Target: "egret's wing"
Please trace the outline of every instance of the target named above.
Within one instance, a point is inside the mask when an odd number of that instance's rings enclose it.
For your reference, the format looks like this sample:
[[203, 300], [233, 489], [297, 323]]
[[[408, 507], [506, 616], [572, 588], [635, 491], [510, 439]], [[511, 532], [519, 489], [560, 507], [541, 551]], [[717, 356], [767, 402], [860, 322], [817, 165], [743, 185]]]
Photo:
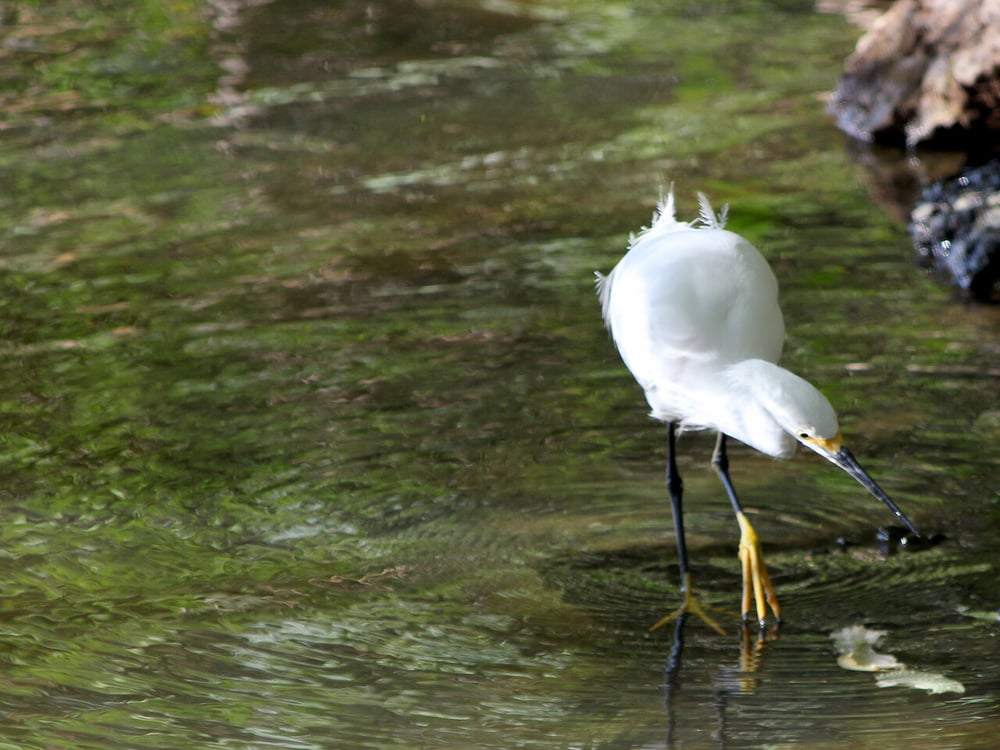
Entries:
[[777, 303], [777, 284], [764, 259], [749, 243], [729, 231], [686, 227], [664, 235], [644, 235], [599, 287], [606, 323], [627, 366], [647, 392], [651, 387], [687, 390], [700, 388], [705, 378], [717, 376], [722, 367], [737, 361], [756, 358], [775, 361], [780, 355], [784, 327]]
[[605, 303], [605, 320], [625, 363], [641, 385], [648, 390], [655, 383], [662, 389], [667, 383], [682, 384], [692, 370], [706, 365], [718, 356], [720, 325], [726, 315], [715, 300], [726, 301], [726, 283], [717, 286], [709, 273], [705, 277], [712, 287], [703, 290], [692, 276], [701, 276], [697, 269], [673, 262], [675, 257], [650, 255], [643, 259], [632, 256], [631, 262], [620, 264], [601, 289]]

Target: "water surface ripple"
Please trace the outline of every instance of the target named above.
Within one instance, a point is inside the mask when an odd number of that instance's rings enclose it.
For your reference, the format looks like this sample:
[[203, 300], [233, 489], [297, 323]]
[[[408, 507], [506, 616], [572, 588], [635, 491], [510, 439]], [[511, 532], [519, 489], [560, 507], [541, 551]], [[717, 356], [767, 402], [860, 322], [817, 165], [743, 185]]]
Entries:
[[[843, 19], [795, 2], [639, 3], [411, 2], [88, 3], [62, 0], [4, 8], [0, 226], [0, 496], [0, 641], [3, 645], [0, 748], [337, 748], [992, 747], [1000, 724], [997, 634], [997, 310], [960, 305], [912, 267], [905, 233], [866, 192], [869, 176], [822, 113], [821, 99], [859, 34]], [[881, 551], [874, 532], [892, 518], [848, 479], [810, 455], [777, 463], [734, 445], [732, 474], [762, 538], [787, 621], [764, 636], [739, 630], [737, 526], [709, 465], [711, 438], [687, 434], [680, 443], [695, 586], [726, 627], [722, 637], [695, 620], [649, 633], [647, 628], [679, 602], [672, 523], [663, 487], [663, 438], [602, 328], [591, 273], [610, 269], [671, 180], [685, 215], [694, 214], [696, 189], [732, 205], [731, 226], [758, 244], [779, 276], [788, 329], [786, 363], [818, 384], [838, 407], [851, 449], [921, 528], [947, 538], [925, 552]], [[831, 633], [854, 626], [883, 633], [878, 650], [965, 690], [939, 693], [842, 668]]]

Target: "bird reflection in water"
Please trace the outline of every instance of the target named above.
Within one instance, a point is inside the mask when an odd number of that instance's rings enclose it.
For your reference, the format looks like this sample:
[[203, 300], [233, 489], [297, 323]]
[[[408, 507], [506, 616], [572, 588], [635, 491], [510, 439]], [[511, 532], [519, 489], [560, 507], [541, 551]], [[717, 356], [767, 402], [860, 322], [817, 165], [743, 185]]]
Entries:
[[[750, 695], [756, 691], [759, 680], [758, 673], [768, 644], [779, 639], [780, 633], [780, 624], [768, 629], [753, 628], [744, 623], [740, 626], [740, 653], [735, 669], [722, 666], [713, 682], [713, 700], [717, 721], [711, 735], [718, 747], [725, 747], [728, 735], [727, 714], [730, 697]], [[682, 611], [673, 620], [673, 642], [664, 671], [663, 688], [666, 728], [665, 739], [668, 750], [686, 745], [678, 736], [686, 729], [683, 725], [684, 711], [679, 705], [683, 688], [682, 671], [685, 627], [690, 614]], [[706, 728], [698, 724], [691, 729], [700, 734]], [[704, 715], [700, 712], [695, 712], [699, 718]]]

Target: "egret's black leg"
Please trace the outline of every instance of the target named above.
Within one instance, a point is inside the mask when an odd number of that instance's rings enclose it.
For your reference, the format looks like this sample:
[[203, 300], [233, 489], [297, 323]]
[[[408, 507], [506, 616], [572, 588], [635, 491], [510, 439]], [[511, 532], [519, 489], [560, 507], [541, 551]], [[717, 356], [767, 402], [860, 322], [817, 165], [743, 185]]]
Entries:
[[684, 529], [682, 500], [683, 496], [683, 483], [676, 462], [676, 426], [674, 422], [667, 421], [667, 458], [666, 483], [671, 505], [677, 543], [683, 601], [681, 607], [675, 612], [663, 618], [649, 629], [655, 630], [690, 611], [697, 615], [721, 635], [725, 634], [721, 627], [705, 612], [703, 607], [694, 596], [691, 588], [689, 567]]
[[759, 624], [763, 628], [766, 622], [766, 605], [770, 606], [776, 618], [780, 621], [780, 609], [774, 590], [767, 573], [759, 538], [742, 509], [729, 474], [729, 464], [726, 448], [726, 435], [720, 431], [713, 456], [712, 462], [731, 502], [741, 530], [739, 554], [742, 566], [743, 578], [743, 589], [742, 610], [744, 621], [749, 619], [751, 599], [755, 601]]
[[689, 582], [689, 568], [683, 519], [683, 482], [676, 463], [676, 436], [675, 423], [671, 421], [667, 423], [667, 455], [666, 484], [671, 503], [671, 507], [675, 530], [681, 579], [682, 593], [687, 594]]
[[712, 459], [712, 463], [726, 491], [735, 513], [739, 514], [743, 512], [728, 472], [729, 470], [729, 462], [726, 449], [727, 439], [726, 434], [719, 432]]

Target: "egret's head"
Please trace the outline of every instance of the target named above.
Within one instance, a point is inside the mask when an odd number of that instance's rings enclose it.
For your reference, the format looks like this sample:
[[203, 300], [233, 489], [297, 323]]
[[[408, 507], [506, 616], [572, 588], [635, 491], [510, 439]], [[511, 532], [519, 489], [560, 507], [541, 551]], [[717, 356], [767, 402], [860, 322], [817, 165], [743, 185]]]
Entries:
[[812, 425], [806, 425], [793, 430], [792, 433], [801, 444], [836, 464], [835, 456], [842, 450], [842, 435], [838, 428], [832, 436], [827, 437]]
[[773, 370], [768, 373], [767, 388], [757, 390], [758, 397], [772, 417], [784, 430], [805, 446], [828, 458], [840, 449], [840, 432], [836, 413], [824, 395], [809, 382], [789, 371], [772, 365]]

